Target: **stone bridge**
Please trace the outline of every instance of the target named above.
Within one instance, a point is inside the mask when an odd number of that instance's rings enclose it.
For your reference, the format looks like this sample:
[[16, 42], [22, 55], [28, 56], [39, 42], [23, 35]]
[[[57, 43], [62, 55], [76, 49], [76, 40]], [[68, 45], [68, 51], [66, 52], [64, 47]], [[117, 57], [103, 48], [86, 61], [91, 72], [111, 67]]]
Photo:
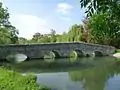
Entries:
[[50, 53], [52, 53], [56, 56], [54, 57], [70, 57], [70, 52], [73, 51], [77, 54], [79, 54], [77, 55], [81, 54], [85, 56], [89, 55], [93, 55], [93, 54], [97, 56], [97, 54], [108, 55], [112, 54], [113, 52], [114, 54], [115, 48], [111, 46], [101, 45], [93, 44], [81, 43], [77, 42], [75, 43], [60, 43], [44, 44], [34, 44], [18, 45], [0, 45], [0, 59], [6, 59], [7, 56], [13, 54], [25, 54], [29, 59], [33, 59], [44, 58], [44, 56]]

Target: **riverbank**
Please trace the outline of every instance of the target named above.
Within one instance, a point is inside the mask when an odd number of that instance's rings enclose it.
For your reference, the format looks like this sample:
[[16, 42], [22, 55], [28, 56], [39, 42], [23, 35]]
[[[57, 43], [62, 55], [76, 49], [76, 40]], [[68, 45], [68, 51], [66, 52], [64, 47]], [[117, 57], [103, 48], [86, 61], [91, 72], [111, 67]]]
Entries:
[[37, 77], [33, 75], [26, 75], [24, 76], [19, 73], [12, 70], [6, 69], [8, 68], [0, 67], [0, 90], [51, 90], [41, 85], [38, 85], [36, 82]]
[[120, 58], [120, 49], [117, 49], [113, 55], [113, 57]]

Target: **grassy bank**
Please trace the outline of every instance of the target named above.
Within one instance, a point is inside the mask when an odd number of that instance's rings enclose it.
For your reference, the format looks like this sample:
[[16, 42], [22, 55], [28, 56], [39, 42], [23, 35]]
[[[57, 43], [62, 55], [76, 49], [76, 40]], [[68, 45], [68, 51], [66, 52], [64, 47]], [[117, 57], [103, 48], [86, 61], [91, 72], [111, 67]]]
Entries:
[[119, 53], [120, 53], [120, 49], [118, 49], [114, 52]]
[[37, 84], [36, 81], [36, 76], [30, 75], [23, 76], [17, 72], [11, 70], [1, 67], [0, 68], [0, 90], [50, 90], [46, 88]]

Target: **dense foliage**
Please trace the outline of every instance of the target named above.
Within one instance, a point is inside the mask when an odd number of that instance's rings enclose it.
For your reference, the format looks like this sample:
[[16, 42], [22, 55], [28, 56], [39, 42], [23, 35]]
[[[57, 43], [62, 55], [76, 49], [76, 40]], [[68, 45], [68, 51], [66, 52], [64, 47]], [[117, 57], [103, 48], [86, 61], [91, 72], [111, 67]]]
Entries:
[[3, 8], [2, 6], [3, 6], [1, 2], [0, 3], [0, 44], [12, 44], [17, 43], [18, 39], [17, 35], [18, 33], [18, 32], [14, 26], [13, 27], [9, 21], [9, 15], [8, 10]]
[[91, 35], [91, 39], [92, 41], [90, 42], [95, 43], [102, 44], [106, 44], [114, 46], [119, 47], [120, 43], [120, 31], [119, 33], [120, 27], [120, 23], [115, 21], [110, 22], [109, 20], [109, 16], [108, 13], [102, 13], [100, 14], [94, 14], [94, 16], [92, 16], [89, 20], [89, 26]]
[[6, 69], [7, 68], [0, 68], [0, 74], [1, 72], [0, 77], [0, 90], [49, 90], [47, 88], [40, 86], [37, 84], [36, 83], [36, 76], [30, 75], [23, 76], [20, 74], [14, 71]]
[[114, 17], [115, 16], [116, 17], [117, 15], [119, 19], [120, 17], [119, 18], [120, 14], [119, 16], [120, 10], [120, 1], [118, 0], [80, 0], [80, 2], [81, 8], [85, 8], [86, 12], [84, 12], [88, 15], [86, 16], [89, 17], [95, 14], [99, 14], [100, 12], [104, 13], [109, 12], [112, 14], [110, 15]]
[[80, 4], [82, 8], [85, 8], [86, 12], [85, 12], [87, 15], [87, 19], [89, 23], [89, 29], [91, 42], [94, 43], [105, 44], [114, 46], [118, 48], [120, 48], [120, 13], [119, 15], [120, 11], [120, 1], [118, 0], [80, 0]]

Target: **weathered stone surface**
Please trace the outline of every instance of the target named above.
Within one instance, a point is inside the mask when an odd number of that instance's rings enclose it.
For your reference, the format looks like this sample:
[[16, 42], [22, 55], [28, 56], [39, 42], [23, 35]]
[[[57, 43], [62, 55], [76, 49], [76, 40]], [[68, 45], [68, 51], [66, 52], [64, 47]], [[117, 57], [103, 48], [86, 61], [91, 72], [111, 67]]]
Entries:
[[79, 50], [85, 53], [85, 54], [89, 54], [89, 55], [93, 53], [95, 52], [93, 51], [98, 51], [102, 53], [102, 55], [106, 55], [113, 54], [115, 50], [115, 48], [111, 46], [102, 45], [92, 44], [82, 43], [76, 42], [78, 43], [60, 43], [44, 44], [32, 44], [28, 45], [30, 44], [22, 45], [1, 45], [0, 48], [0, 59], [6, 59], [7, 56], [11, 54], [24, 54], [28, 56], [28, 58], [33, 59], [39, 58], [43, 58], [46, 53], [47, 52], [54, 51], [58, 53], [60, 57], [69, 57], [70, 53], [70, 51], [75, 50]]

